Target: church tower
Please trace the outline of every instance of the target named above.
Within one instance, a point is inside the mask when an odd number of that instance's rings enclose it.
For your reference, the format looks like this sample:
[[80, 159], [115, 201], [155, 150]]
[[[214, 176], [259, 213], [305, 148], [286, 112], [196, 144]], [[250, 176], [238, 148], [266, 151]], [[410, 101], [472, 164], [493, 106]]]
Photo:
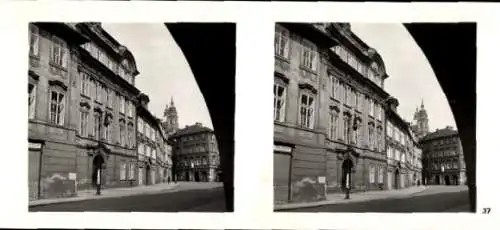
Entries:
[[165, 121], [163, 126], [168, 135], [169, 134], [175, 133], [178, 129], [178, 116], [176, 108], [174, 104], [173, 97], [171, 97], [170, 107], [167, 103], [164, 113]]
[[417, 138], [420, 139], [429, 133], [428, 118], [428, 116], [426, 110], [425, 111], [423, 100], [422, 101], [420, 108], [420, 111], [418, 107], [417, 108], [413, 118], [415, 123], [412, 127], [413, 130]]

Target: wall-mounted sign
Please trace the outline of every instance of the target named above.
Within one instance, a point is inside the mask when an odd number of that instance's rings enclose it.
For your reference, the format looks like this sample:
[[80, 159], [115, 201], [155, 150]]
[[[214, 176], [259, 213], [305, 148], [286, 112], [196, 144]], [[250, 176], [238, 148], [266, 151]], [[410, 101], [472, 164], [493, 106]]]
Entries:
[[41, 143], [35, 143], [29, 142], [29, 149], [41, 149], [42, 146]]
[[292, 148], [288, 146], [274, 145], [274, 151], [277, 152], [281, 152], [290, 153], [292, 152]]
[[76, 180], [76, 173], [69, 173], [68, 175], [68, 179], [71, 180]]
[[322, 184], [326, 183], [326, 177], [318, 177], [318, 183], [322, 183]]

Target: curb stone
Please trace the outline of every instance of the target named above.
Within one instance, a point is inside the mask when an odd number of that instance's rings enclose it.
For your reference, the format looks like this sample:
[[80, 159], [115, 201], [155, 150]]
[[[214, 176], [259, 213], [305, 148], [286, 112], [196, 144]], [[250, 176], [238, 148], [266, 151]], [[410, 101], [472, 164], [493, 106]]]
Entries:
[[412, 195], [420, 193], [428, 189], [428, 187], [424, 187], [423, 189], [419, 191], [406, 194], [390, 195], [383, 196], [379, 197], [362, 199], [354, 201], [352, 200], [333, 200], [314, 203], [308, 203], [298, 204], [295, 206], [292, 205], [288, 207], [284, 206], [285, 207], [275, 207], [274, 210], [276, 211], [287, 210], [291, 210], [303, 208], [321, 207], [323, 206], [339, 204], [352, 203], [369, 201], [374, 200], [381, 200], [393, 198], [401, 198]]
[[94, 200], [110, 198], [114, 198], [127, 197], [141, 195], [160, 193], [166, 191], [172, 190], [178, 187], [179, 186], [178, 182], [177, 184], [171, 187], [158, 190], [148, 191], [144, 191], [136, 193], [125, 194], [117, 195], [110, 195], [94, 196], [82, 197], [77, 196], [72, 198], [68, 198], [68, 200], [54, 200], [53, 202], [49, 202], [36, 204], [28, 204], [29, 208], [35, 207], [44, 206], [55, 204], [59, 204], [76, 202], [90, 200]]

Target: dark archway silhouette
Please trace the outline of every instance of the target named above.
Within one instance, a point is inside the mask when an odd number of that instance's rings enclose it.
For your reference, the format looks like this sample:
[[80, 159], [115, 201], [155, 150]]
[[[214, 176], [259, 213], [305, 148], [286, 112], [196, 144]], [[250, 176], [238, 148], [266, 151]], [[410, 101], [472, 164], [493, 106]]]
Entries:
[[98, 181], [98, 170], [100, 170], [100, 179], [99, 183], [102, 184], [102, 180], [103, 176], [102, 175], [103, 171], [103, 167], [105, 163], [105, 159], [104, 158], [101, 154], [98, 154], [94, 156], [92, 162], [92, 183], [93, 185], [97, 185]]
[[344, 160], [342, 164], [342, 182], [343, 188], [351, 188], [353, 183], [352, 182], [352, 170], [354, 165], [352, 160], [349, 158], [348, 158]]
[[226, 211], [233, 212], [234, 194], [234, 184], [233, 180], [234, 162], [234, 124], [235, 102], [235, 80], [236, 58], [236, 23], [165, 23], [167, 28], [182, 51], [192, 71], [196, 81], [204, 98], [209, 111], [218, 145], [220, 157], [220, 163], [223, 175], [222, 178], [224, 185]]
[[395, 189], [399, 189], [400, 187], [400, 174], [399, 169], [396, 169], [394, 175], [394, 187]]
[[470, 211], [476, 212], [476, 56], [476, 35], [477, 27], [476, 23], [409, 23], [404, 25], [420, 47], [429, 61], [436, 76], [447, 98], [454, 116], [459, 134], [462, 143], [464, 158], [466, 165], [467, 182], [469, 193]]

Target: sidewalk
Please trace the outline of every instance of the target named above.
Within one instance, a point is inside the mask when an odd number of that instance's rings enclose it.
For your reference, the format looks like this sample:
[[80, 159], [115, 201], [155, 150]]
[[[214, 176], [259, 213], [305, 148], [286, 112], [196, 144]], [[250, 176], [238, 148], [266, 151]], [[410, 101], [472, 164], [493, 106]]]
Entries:
[[146, 186], [142, 186], [118, 188], [101, 189], [101, 195], [96, 195], [96, 189], [82, 190], [78, 191], [77, 197], [60, 198], [46, 199], [42, 199], [29, 202], [29, 207], [60, 203], [77, 202], [75, 201], [91, 200], [107, 198], [122, 197], [138, 195], [159, 193], [177, 188], [179, 185], [179, 183], [162, 183], [158, 184]]
[[394, 190], [372, 191], [363, 192], [355, 193], [350, 194], [350, 199], [345, 199], [345, 194], [341, 193], [327, 194], [327, 200], [314, 202], [296, 203], [279, 204], [275, 204], [274, 210], [283, 210], [314, 207], [329, 205], [334, 204], [348, 203], [365, 201], [381, 199], [392, 198], [399, 198], [407, 196], [412, 195], [425, 191], [428, 187], [424, 186], [414, 186], [409, 188]]

